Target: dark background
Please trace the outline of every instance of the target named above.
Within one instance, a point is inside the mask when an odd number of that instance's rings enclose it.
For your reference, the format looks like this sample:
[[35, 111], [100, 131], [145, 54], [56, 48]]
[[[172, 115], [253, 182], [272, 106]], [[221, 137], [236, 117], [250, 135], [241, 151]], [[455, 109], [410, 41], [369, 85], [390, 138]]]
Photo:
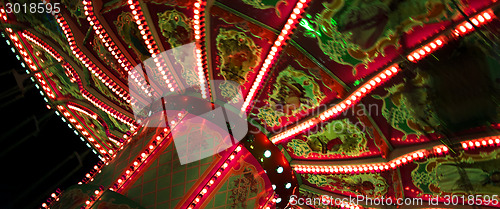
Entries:
[[55, 114], [54, 109], [48, 109], [47, 104], [25, 70], [16, 58], [17, 52], [13, 53], [5, 38], [0, 36], [0, 108], [1, 112], [0, 139], [0, 164], [1, 168], [0, 193], [0, 209], [40, 208], [42, 203], [46, 201], [57, 188], [64, 189], [81, 181], [84, 176], [100, 159], [93, 153], [67, 125], [61, 118]]

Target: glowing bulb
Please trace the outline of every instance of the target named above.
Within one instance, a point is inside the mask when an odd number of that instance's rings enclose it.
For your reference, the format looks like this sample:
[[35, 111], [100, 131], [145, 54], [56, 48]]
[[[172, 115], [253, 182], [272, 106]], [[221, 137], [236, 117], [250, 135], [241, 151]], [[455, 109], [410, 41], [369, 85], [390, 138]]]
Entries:
[[466, 32], [466, 28], [464, 26], [460, 26], [459, 29], [462, 33]]
[[472, 20], [471, 18], [471, 22], [475, 25], [477, 26], [479, 23], [477, 19], [473, 18]]
[[269, 158], [271, 155], [271, 151], [270, 150], [266, 150], [264, 153], [264, 157]]
[[478, 18], [479, 22], [483, 22], [486, 20], [482, 17], [484, 16], [479, 15]]
[[466, 28], [471, 29], [474, 27], [469, 23], [468, 22], [465, 24]]
[[413, 52], [413, 57], [416, 59], [420, 59], [420, 55], [416, 52], [414, 54]]
[[465, 149], [469, 148], [467, 147], [469, 146], [465, 143], [462, 143], [462, 147]]
[[492, 18], [491, 17], [486, 11], [485, 13], [483, 13], [484, 18], [488, 20]]

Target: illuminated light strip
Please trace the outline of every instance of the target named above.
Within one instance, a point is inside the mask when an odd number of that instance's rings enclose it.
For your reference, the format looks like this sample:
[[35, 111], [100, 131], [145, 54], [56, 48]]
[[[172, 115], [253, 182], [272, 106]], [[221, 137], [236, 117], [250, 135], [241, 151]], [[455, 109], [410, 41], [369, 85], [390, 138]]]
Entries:
[[137, 127], [138, 125], [131, 119], [125, 116], [121, 113], [108, 106], [108, 105], [98, 99], [87, 91], [83, 91], [85, 92], [82, 92], [82, 96], [89, 101], [95, 106], [102, 110], [106, 113], [116, 118], [122, 122], [125, 123], [131, 127]]
[[480, 139], [465, 141], [461, 142], [462, 146], [463, 149], [466, 150], [479, 148], [484, 147], [500, 146], [500, 136], [496, 136], [498, 137], [489, 137]]
[[39, 39], [39, 38], [27, 31], [23, 31], [22, 33], [21, 31], [21, 35], [28, 40], [38, 46], [42, 48], [59, 62], [60, 62], [63, 60], [61, 56], [51, 47], [47, 44]]
[[[108, 135], [109, 140], [113, 141], [114, 143], [118, 145], [119, 149], [121, 148], [121, 147], [124, 143], [123, 144], [124, 140], [125, 139], [121, 139], [116, 136], [115, 136], [110, 133], [109, 137]], [[109, 154], [115, 154], [113, 153], [115, 152], [111, 153]], [[121, 141], [123, 142], [120, 142]]]
[[44, 91], [50, 98], [55, 99], [55, 95], [50, 88], [48, 84], [43, 78], [41, 73], [40, 72], [36, 72], [38, 73], [35, 73], [35, 76], [38, 81], [42, 86], [42, 88]]
[[210, 192], [212, 187], [217, 181], [218, 179], [220, 182], [220, 177], [224, 171], [233, 160], [236, 159], [236, 155], [242, 150], [242, 145], [238, 145], [232, 153], [228, 157], [224, 162], [217, 170], [207, 183], [205, 185], [202, 189], [194, 198], [190, 204], [189, 203], [188, 209], [193, 209], [201, 200], [205, 195], [206, 193]]
[[274, 63], [280, 52], [282, 47], [290, 37], [292, 31], [296, 26], [301, 16], [304, 11], [307, 4], [310, 0], [299, 0], [292, 12], [285, 25], [278, 37], [274, 43], [268, 55], [264, 61], [261, 68], [258, 73], [246, 98], [241, 109], [242, 111], [246, 111], [250, 106], [250, 104], [255, 96], [257, 91], [263, 83], [266, 75]]
[[458, 24], [452, 34], [455, 36], [465, 35], [475, 30], [474, 26], [479, 27], [484, 25], [492, 21], [495, 16], [493, 10], [489, 9], [476, 15], [475, 16], [470, 18], [471, 24], [467, 21], [464, 21], [460, 24]]
[[48, 208], [46, 209], [50, 208], [50, 205], [54, 202], [58, 201], [59, 199], [59, 195], [60, 195], [62, 191], [61, 191], [58, 187], [54, 193], [51, 193], [50, 197], [48, 198], [46, 202], [42, 203], [41, 208]]
[[[112, 191], [120, 192], [124, 189], [124, 185], [129, 181], [134, 174], [140, 170], [146, 161], [152, 156], [151, 154], [156, 151], [156, 149], [163, 146], [167, 139], [171, 129], [167, 127], [163, 129], [164, 130], [153, 139], [146, 147], [143, 152], [140, 153], [131, 164], [120, 176], [108, 189]], [[101, 190], [94, 194], [96, 195], [91, 195], [82, 208], [91, 208], [95, 202], [95, 201], [99, 199], [103, 192], [102, 188]], [[179, 113], [177, 119], [172, 120], [171, 124], [176, 125], [173, 128], [181, 121], [186, 114]]]
[[[440, 36], [429, 43], [411, 52], [406, 58], [410, 61], [416, 63], [430, 54], [442, 47], [444, 43], [448, 41], [446, 36]], [[492, 20], [494, 16], [494, 14], [491, 9], [485, 11], [470, 18], [471, 22], [478, 27], [482, 26], [486, 24]], [[453, 29], [451, 34], [454, 39], [462, 35], [466, 35], [475, 30], [474, 26], [467, 21], [463, 21], [463, 22], [459, 24]]]
[[[94, 31], [106, 48], [125, 71], [128, 72], [133, 68], [131, 63], [126, 58], [109, 36], [106, 31], [100, 23], [96, 16], [95, 17], [93, 8], [92, 1], [83, 0], [83, 3], [85, 12], [84, 12], [87, 17], [87, 20], [92, 27]], [[142, 89], [146, 89], [144, 85], [146, 83], [136, 79], [136, 84]], [[146, 93], [150, 93], [147, 90]]]
[[66, 63], [62, 66], [73, 75], [76, 83], [77, 83], [82, 96], [94, 105], [106, 113], [110, 115], [120, 121], [128, 125], [133, 129], [137, 128], [138, 124], [132, 119], [124, 115], [118, 111], [112, 108], [106, 104], [95, 97], [86, 90], [84, 88], [80, 78], [74, 69], [67, 63]]
[[54, 99], [56, 98], [55, 92], [53, 92], [48, 83], [44, 80], [42, 75], [38, 70], [35, 63], [29, 55], [27, 51], [23, 46], [20, 39], [18, 38], [17, 34], [13, 32], [14, 31], [10, 28], [5, 28], [8, 33], [9, 37], [12, 41], [19, 52], [19, 53], [29, 67], [28, 67], [30, 71], [35, 72], [35, 77], [41, 85], [43, 90], [49, 97], [49, 98]]
[[[108, 162], [112, 160], [115, 156], [116, 158], [116, 154], [114, 154], [109, 160], [105, 159], [102, 159], [104, 160], [98, 162], [98, 164], [93, 167], [93, 168], [89, 173], [85, 174], [85, 177], [81, 180], [83, 181], [78, 182], [79, 185], [88, 183], [93, 181], [96, 174], [101, 173], [102, 168], [106, 165], [108, 165]], [[102, 195], [104, 187], [100, 186], [98, 190], [95, 191], [94, 190], [94, 194], [99, 195], [99, 196]], [[88, 201], [90, 205], [90, 201], [88, 200], [87, 199], [86, 204]], [[96, 198], [91, 198], [94, 200], [96, 200]], [[120, 147], [123, 148], [123, 147], [124, 146]]]
[[[127, 73], [130, 74], [130, 70], [133, 68], [130, 62], [126, 58], [109, 36], [106, 31], [102, 26], [97, 18], [94, 14], [92, 3], [91, 1], [83, 0], [84, 9], [85, 11], [85, 15], [87, 16], [87, 20], [92, 27], [94, 31], [106, 48], [111, 54], [114, 58]], [[135, 72], [133, 78], [139, 89], [143, 89], [145, 93], [151, 96], [151, 87], [147, 86], [146, 85], [145, 79], [140, 76], [136, 79], [137, 74]]]
[[129, 72], [132, 68], [132, 66], [130, 62], [129, 62], [111, 39], [104, 28], [102, 26], [97, 18], [94, 14], [92, 3], [91, 1], [83, 0], [83, 3], [85, 12], [84, 12], [90, 25], [91, 25], [94, 30], [94, 31], [99, 38], [102, 42], [108, 51], [112, 54], [115, 59], [125, 71]]
[[[329, 174], [356, 174], [361, 173], [380, 172], [393, 169], [398, 166], [408, 163], [416, 159], [420, 159], [425, 158], [431, 154], [426, 150], [419, 150], [400, 157], [389, 162], [376, 163], [360, 165], [322, 166], [310, 165], [293, 165], [295, 171], [299, 173]], [[441, 146], [445, 145], [438, 145]]]
[[[105, 158], [103, 161], [99, 161], [97, 165], [95, 165], [91, 171], [85, 175], [85, 177], [81, 180], [83, 181], [78, 182], [79, 185], [92, 181], [93, 181], [93, 177], [98, 173], [100, 173], [102, 168], [103, 168], [106, 163]], [[51, 194], [51, 198], [49, 198], [47, 202], [43, 203], [41, 208], [45, 208], [46, 209], [50, 208], [51, 204], [58, 201], [59, 199], [59, 195], [63, 192], [59, 189], [57, 189], [56, 192]]]
[[122, 88], [117, 84], [110, 78], [91, 61], [78, 47], [73, 35], [69, 26], [62, 15], [59, 13], [54, 15], [62, 30], [66, 37], [73, 55], [80, 60], [83, 65], [87, 68], [104, 84], [116, 95], [128, 103], [132, 102], [131, 101], [131, 97], [127, 91]]
[[63, 114], [65, 118], [67, 118], [70, 123], [84, 136], [85, 136], [88, 140], [100, 153], [104, 158], [109, 158], [109, 156], [106, 151], [105, 148], [108, 150], [112, 150], [112, 148], [107, 147], [105, 142], [101, 143], [105, 145], [105, 147], [101, 146], [93, 136], [76, 120], [66, 108], [61, 105], [57, 105], [57, 109]]
[[206, 52], [202, 51], [202, 47], [205, 39], [205, 35], [202, 31], [205, 25], [205, 19], [203, 15], [200, 15], [204, 12], [206, 1], [199, 0], [194, 3], [194, 28], [196, 47], [195, 53], [196, 53], [198, 76], [200, 84], [200, 88], [202, 96], [205, 100], [207, 97], [207, 91], [211, 88], [207, 77], [205, 77], [205, 69], [207, 69], [206, 58]]
[[[433, 155], [437, 156], [447, 154], [449, 151], [445, 145], [438, 145], [428, 150], [424, 149], [412, 152], [399, 157], [388, 162], [377, 163], [358, 165], [325, 166], [319, 165], [292, 165], [295, 171], [299, 173], [331, 174], [354, 174], [365, 173], [380, 172], [388, 170], [391, 170], [414, 161], [426, 158]], [[464, 150], [489, 147], [500, 147], [500, 136], [493, 136], [491, 137], [487, 137], [471, 140], [464, 141], [460, 142]]]
[[80, 207], [82, 208], [89, 208], [86, 206], [90, 205], [90, 204], [95, 202], [104, 192], [104, 188], [101, 184], [98, 189], [93, 192], [93, 194], [91, 194], [89, 199], [85, 202], [85, 206]]
[[6, 22], [7, 20], [7, 15], [5, 9], [2, 7], [0, 7], [0, 18], [4, 19], [2, 20]]
[[363, 97], [367, 95], [377, 87], [387, 81], [401, 71], [401, 70], [398, 64], [394, 64], [379, 73], [371, 79], [364, 84], [360, 86], [357, 90], [350, 94], [346, 99], [320, 114], [318, 118], [322, 121], [328, 120], [341, 114], [340, 113], [353, 106], [355, 103], [360, 101]]
[[162, 132], [158, 135], [147, 145], [145, 149], [132, 163], [129, 167], [133, 167], [135, 169], [129, 169], [123, 172], [120, 178], [116, 180], [115, 184], [108, 189], [119, 192], [125, 188], [123, 186], [128, 182], [134, 173], [138, 172], [142, 166], [156, 149], [164, 145], [170, 133], [171, 129], [174, 129], [179, 123], [188, 113], [178, 113], [177, 117], [170, 121], [170, 127], [164, 128]]
[[102, 168], [104, 167], [105, 163], [104, 161], [100, 161], [97, 165], [94, 166], [92, 170], [88, 173], [85, 174], [83, 179], [79, 182], [78, 183], [79, 185], [93, 181], [96, 174], [100, 173]]
[[321, 122], [331, 119], [339, 115], [344, 111], [352, 107], [353, 106], [377, 87], [381, 85], [397, 74], [401, 70], [397, 64], [395, 64], [382, 71], [375, 76], [364, 84], [362, 85], [345, 99], [334, 106], [323, 112], [317, 117], [308, 120], [286, 131], [272, 137], [271, 140], [274, 144], [279, 143], [288, 138], [296, 135], [301, 132], [310, 128]]
[[422, 47], [415, 50], [408, 55], [407, 58], [410, 61], [416, 63], [428, 55], [434, 52], [445, 45], [443, 43], [447, 41], [446, 37], [442, 36], [435, 39], [429, 43]]
[[[96, 174], [101, 173], [101, 169], [106, 165], [108, 165], [108, 162], [114, 159], [117, 155], [117, 153], [115, 153], [108, 159], [103, 158], [101, 162], [100, 160], [97, 165], [95, 165], [91, 171], [89, 173], [85, 174], [85, 177], [77, 184], [81, 184], [90, 182], [94, 180], [95, 175], [98, 175]], [[128, 138], [128, 137], [133, 135], [137, 133], [134, 130], [134, 133], [128, 133], [124, 135], [124, 138]], [[122, 150], [126, 143], [126, 142], [120, 146], [119, 150]], [[130, 140], [126, 141], [129, 142], [130, 142]]]
[[[328, 120], [346, 110], [348, 106], [360, 101], [366, 94], [363, 94], [363, 89], [367, 92], [369, 92], [380, 85], [381, 81], [387, 80], [401, 70], [397, 68], [395, 73], [393, 68], [391, 68], [392, 74], [386, 74], [384, 79], [384, 74], [390, 69], [386, 69], [360, 87], [355, 93], [350, 95], [340, 103], [328, 110], [320, 114], [319, 116], [306, 121], [286, 131], [271, 137], [271, 141], [276, 144], [282, 142], [288, 138], [296, 135], [323, 121]], [[427, 45], [424, 46], [410, 53], [407, 57], [408, 60], [416, 63], [419, 60], [424, 56], [433, 52], [445, 44], [447, 37], [445, 36], [439, 36]], [[491, 20], [495, 17], [490, 9], [489, 9], [474, 17], [478, 21], [478, 25], [484, 25], [486, 22]], [[467, 22], [460, 24], [456, 27], [460, 28], [462, 25], [468, 29], [464, 34], [475, 28], [466, 27]], [[366, 88], [370, 86], [372, 88]], [[470, 20], [474, 23], [475, 21]], [[397, 67], [396, 65], [392, 67]]]
[[82, 113], [94, 119], [95, 120], [97, 120], [97, 114], [94, 113], [94, 114], [89, 113], [89, 112], [78, 107], [71, 104], [66, 105], [68, 106], [68, 108]]
[[133, 132], [134, 134], [137, 130], [136, 131], [135, 127], [131, 127], [130, 132], [125, 133], [123, 136], [123, 137], [126, 141], [122, 143], [122, 144], [119, 150], [122, 150], [123, 149], [125, 144], [129, 143], [131, 140], [131, 136], [132, 136], [134, 135], [130, 133]]
[[[172, 93], [177, 86], [169, 69], [167, 69], [166, 64], [160, 53], [159, 49], [155, 41], [147, 24], [144, 16], [138, 1], [134, 0], [128, 0], [127, 2], [131, 10], [136, 24], [137, 24], [145, 44], [146, 44], [150, 54], [151, 54], [154, 62], [155, 62], [156, 66], [159, 71], [163, 76], [162, 77], [167, 85], [167, 86]], [[136, 71], [132, 73], [135, 77], [139, 77]], [[147, 94], [151, 97], [151, 92]]]
[[[107, 138], [117, 144], [118, 146], [122, 146], [121, 145], [124, 140], [117, 137], [113, 135], [110, 131], [108, 126], [104, 120], [95, 113], [93, 111], [81, 106], [81, 107], [75, 105], [79, 105], [72, 102], [69, 102], [67, 105], [68, 108], [77, 111], [86, 115], [98, 121], [103, 127], [105, 130]], [[109, 149], [108, 152], [110, 154], [114, 154], [115, 149]]]

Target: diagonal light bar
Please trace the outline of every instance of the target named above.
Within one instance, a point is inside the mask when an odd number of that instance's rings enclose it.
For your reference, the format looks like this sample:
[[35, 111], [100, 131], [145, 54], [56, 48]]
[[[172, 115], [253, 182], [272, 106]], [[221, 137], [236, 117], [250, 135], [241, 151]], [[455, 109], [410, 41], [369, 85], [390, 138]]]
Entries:
[[[302, 164], [298, 165], [292, 165], [295, 171], [299, 173], [326, 174], [353, 174], [381, 172], [395, 169], [404, 165], [421, 159], [425, 159], [429, 157], [447, 155], [449, 151], [448, 147], [444, 145], [438, 145], [428, 149], [418, 150], [398, 157], [388, 162], [364, 164], [350, 165], [306, 165]], [[498, 136], [493, 136], [467, 140], [460, 142], [462, 146], [463, 150], [477, 149], [497, 147], [500, 147], [500, 135]]]
[[[86, 18], [89, 23], [97, 36], [103, 44], [108, 52], [110, 52], [114, 59], [119, 63], [121, 68], [126, 72], [129, 72], [133, 67], [132, 65], [113, 41], [95, 15], [92, 1], [83, 0], [83, 2]], [[144, 78], [141, 77], [141, 79], [137, 79], [136, 83], [140, 89], [148, 90], [145, 85]], [[145, 93], [149, 93], [147, 90]]]
[[51, 193], [50, 197], [48, 198], [47, 198], [46, 202], [45, 202], [41, 204], [41, 208], [50, 208], [50, 207], [52, 203], [58, 201], [59, 199], [59, 197], [62, 192], [63, 191], [59, 188], [57, 188], [55, 192]]
[[[171, 92], [175, 91], [177, 85], [174, 80], [170, 70], [167, 69], [166, 64], [164, 59], [161, 55], [158, 47], [153, 37], [140, 6], [139, 1], [135, 0], [127, 0], [129, 7], [132, 11], [133, 17], [136, 23], [144, 41], [153, 59], [158, 70], [162, 75], [162, 77], [170, 91]], [[135, 70], [132, 75], [139, 77], [138, 73]]]
[[[129, 60], [125, 57], [121, 51], [112, 40], [100, 22], [95, 15], [93, 6], [92, 1], [83, 0], [83, 2], [86, 18], [89, 23], [100, 40], [105, 47], [108, 52], [110, 52], [114, 59], [119, 63], [121, 68], [126, 72], [128, 72], [127, 76], [132, 73], [131, 70], [133, 67]], [[148, 85], [145, 79], [141, 76], [137, 76], [135, 71], [132, 79], [138, 87], [137, 89], [142, 89], [146, 95], [152, 96], [153, 89]], [[137, 102], [135, 98], [131, 98], [130, 102], [133, 106]]]
[[117, 84], [108, 76], [91, 61], [78, 47], [72, 32], [68, 24], [65, 19], [61, 14], [62, 13], [58, 13], [54, 15], [57, 22], [58, 22], [66, 37], [73, 55], [80, 60], [83, 65], [87, 68], [104, 84], [114, 93], [128, 103], [130, 104], [131, 98], [128, 92], [122, 88]]
[[[474, 26], [467, 21], [463, 21], [460, 25], [459, 23], [452, 32], [451, 37], [453, 38], [457, 38], [460, 36], [466, 35], [475, 30], [473, 26], [480, 27], [486, 24], [492, 20], [494, 14], [491, 9], [488, 9], [476, 15], [470, 18], [470, 19]], [[408, 60], [415, 63], [432, 53], [441, 47], [442, 47], [443, 41], [437, 39], [411, 52], [407, 57]]]
[[[93, 133], [86, 130], [86, 128], [80, 124], [76, 117], [71, 114], [71, 113], [65, 106], [61, 105], [57, 105], [57, 108], [64, 116], [75, 129], [79, 131], [95, 148], [95, 150], [98, 150], [100, 154], [101, 155], [106, 159], [108, 159], [110, 155], [106, 154], [109, 152], [111, 155], [113, 152], [113, 148], [105, 144], [107, 143], [102, 142], [102, 140]], [[105, 146], [101, 146], [102, 143]]]
[[205, 24], [204, 12], [207, 1], [199, 0], [194, 3], [194, 27], [193, 25], [195, 35], [196, 51], [195, 49], [197, 64], [196, 62], [197, 70], [197, 74], [199, 79], [202, 98], [207, 99], [207, 93], [210, 89], [210, 84], [208, 80], [208, 73], [207, 61], [206, 52], [203, 48], [204, 43], [205, 39], [205, 34], [203, 31]]
[[279, 143], [288, 138], [297, 135], [303, 131], [308, 129], [319, 123], [330, 119], [339, 115], [344, 111], [349, 108], [353, 106], [378, 86], [387, 81], [395, 75], [401, 70], [397, 64], [394, 64], [381, 72], [367, 82], [352, 93], [345, 99], [339, 103], [325, 111], [320, 114], [319, 117], [315, 117], [304, 122], [292, 128], [270, 138], [274, 144]]
[[2, 21], [5, 21], [6, 23], [8, 15], [7, 14], [4, 8], [2, 7], [0, 7], [0, 18], [4, 20]]
[[292, 31], [296, 26], [299, 21], [301, 16], [310, 0], [299, 0], [292, 12], [285, 25], [272, 47], [262, 66], [258, 73], [246, 98], [241, 109], [243, 112], [247, 111], [250, 106], [250, 104], [254, 98], [258, 89], [261, 87], [269, 70], [272, 66], [276, 60], [282, 47], [290, 37]]
[[[388, 80], [400, 71], [399, 65], [395, 64], [392, 66], [383, 70], [371, 79], [363, 84], [355, 91], [335, 106], [323, 112], [317, 117], [312, 118], [290, 129], [271, 137], [271, 141], [274, 143], [280, 143], [289, 138], [307, 130], [317, 124], [331, 119], [337, 116], [341, 113], [354, 105], [367, 95], [374, 89], [379, 86], [384, 82]], [[460, 35], [464, 35], [469, 33], [475, 29], [466, 21], [461, 22], [463, 23], [458, 24], [449, 37], [445, 35], [440, 35], [425, 45], [411, 52], [407, 56], [408, 61], [417, 62], [427, 55], [443, 47], [446, 42], [451, 39], [456, 38]], [[488, 9], [476, 16], [470, 19], [472, 20], [476, 19], [478, 26], [483, 25], [494, 19], [494, 15], [491, 9]], [[471, 22], [475, 24], [475, 20]]]
[[[104, 127], [106, 135], [110, 141], [111, 139], [119, 148], [125, 139], [121, 139], [110, 132], [109, 126], [106, 123], [102, 117], [101, 117], [96, 113], [86, 107], [84, 107], [78, 104], [71, 102], [67, 102], [67, 107], [72, 110], [79, 112], [88, 116], [99, 122]], [[113, 149], [108, 151], [109, 155], [113, 155], [116, 150], [117, 152], [117, 148], [113, 148]]]
[[219, 177], [223, 176], [225, 169], [226, 171], [229, 165], [233, 160], [237, 159], [236, 157], [238, 154], [242, 149], [242, 145], [238, 145], [219, 168], [217, 170], [213, 175], [208, 177], [210, 180], [209, 179], [205, 185], [204, 185], [202, 190], [196, 195], [187, 208], [188, 209], [194, 209], [197, 205], [199, 203], [204, 201], [201, 200], [207, 200], [207, 193], [213, 192], [214, 188], [214, 185], [216, 185], [221, 182], [221, 178]]
[[83, 0], [83, 3], [85, 12], [84, 12], [87, 17], [87, 20], [92, 27], [94, 31], [106, 48], [113, 56], [113, 57], [120, 65], [125, 71], [129, 72], [132, 68], [131, 63], [127, 60], [123, 54], [109, 36], [97, 18], [94, 14], [93, 6], [91, 1]]
[[[187, 114], [188, 113], [179, 113], [178, 116], [171, 121], [172, 126], [164, 128], [156, 137], [152, 138], [150, 142], [146, 145], [143, 151], [131, 162], [130, 166], [126, 167], [127, 169], [121, 173], [121, 174], [107, 189], [114, 191], [119, 193], [123, 191], [127, 185], [131, 183], [132, 180], [144, 170], [147, 163], [152, 162], [154, 157], [159, 156], [158, 154], [162, 148], [168, 145], [171, 140], [170, 133], [172, 129], [174, 129]], [[94, 191], [94, 195], [91, 195], [82, 208], [89, 209], [87, 208], [92, 208], [93, 204], [100, 198], [105, 191], [105, 187], [101, 185], [99, 189]]]
[[40, 39], [29, 32], [27, 31], [23, 31], [21, 34], [23, 37], [43, 49], [53, 57], [59, 62], [61, 62], [63, 59], [54, 49], [44, 42], [40, 40]]

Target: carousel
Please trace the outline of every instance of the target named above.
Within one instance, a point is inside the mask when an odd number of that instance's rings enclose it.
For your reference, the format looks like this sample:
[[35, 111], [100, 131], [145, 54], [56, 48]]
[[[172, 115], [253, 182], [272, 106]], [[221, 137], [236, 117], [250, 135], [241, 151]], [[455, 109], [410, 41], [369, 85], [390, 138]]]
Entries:
[[62, 118], [101, 160], [72, 187], [56, 189], [39, 208], [67, 209], [78, 208], [112, 209], [228, 208], [500, 208], [500, 22], [496, 16], [500, 3], [495, 0], [143, 0], [82, 1], [54, 0], [36, 1], [19, 0], [0, 2], [1, 36], [6, 37], [49, 108]]

